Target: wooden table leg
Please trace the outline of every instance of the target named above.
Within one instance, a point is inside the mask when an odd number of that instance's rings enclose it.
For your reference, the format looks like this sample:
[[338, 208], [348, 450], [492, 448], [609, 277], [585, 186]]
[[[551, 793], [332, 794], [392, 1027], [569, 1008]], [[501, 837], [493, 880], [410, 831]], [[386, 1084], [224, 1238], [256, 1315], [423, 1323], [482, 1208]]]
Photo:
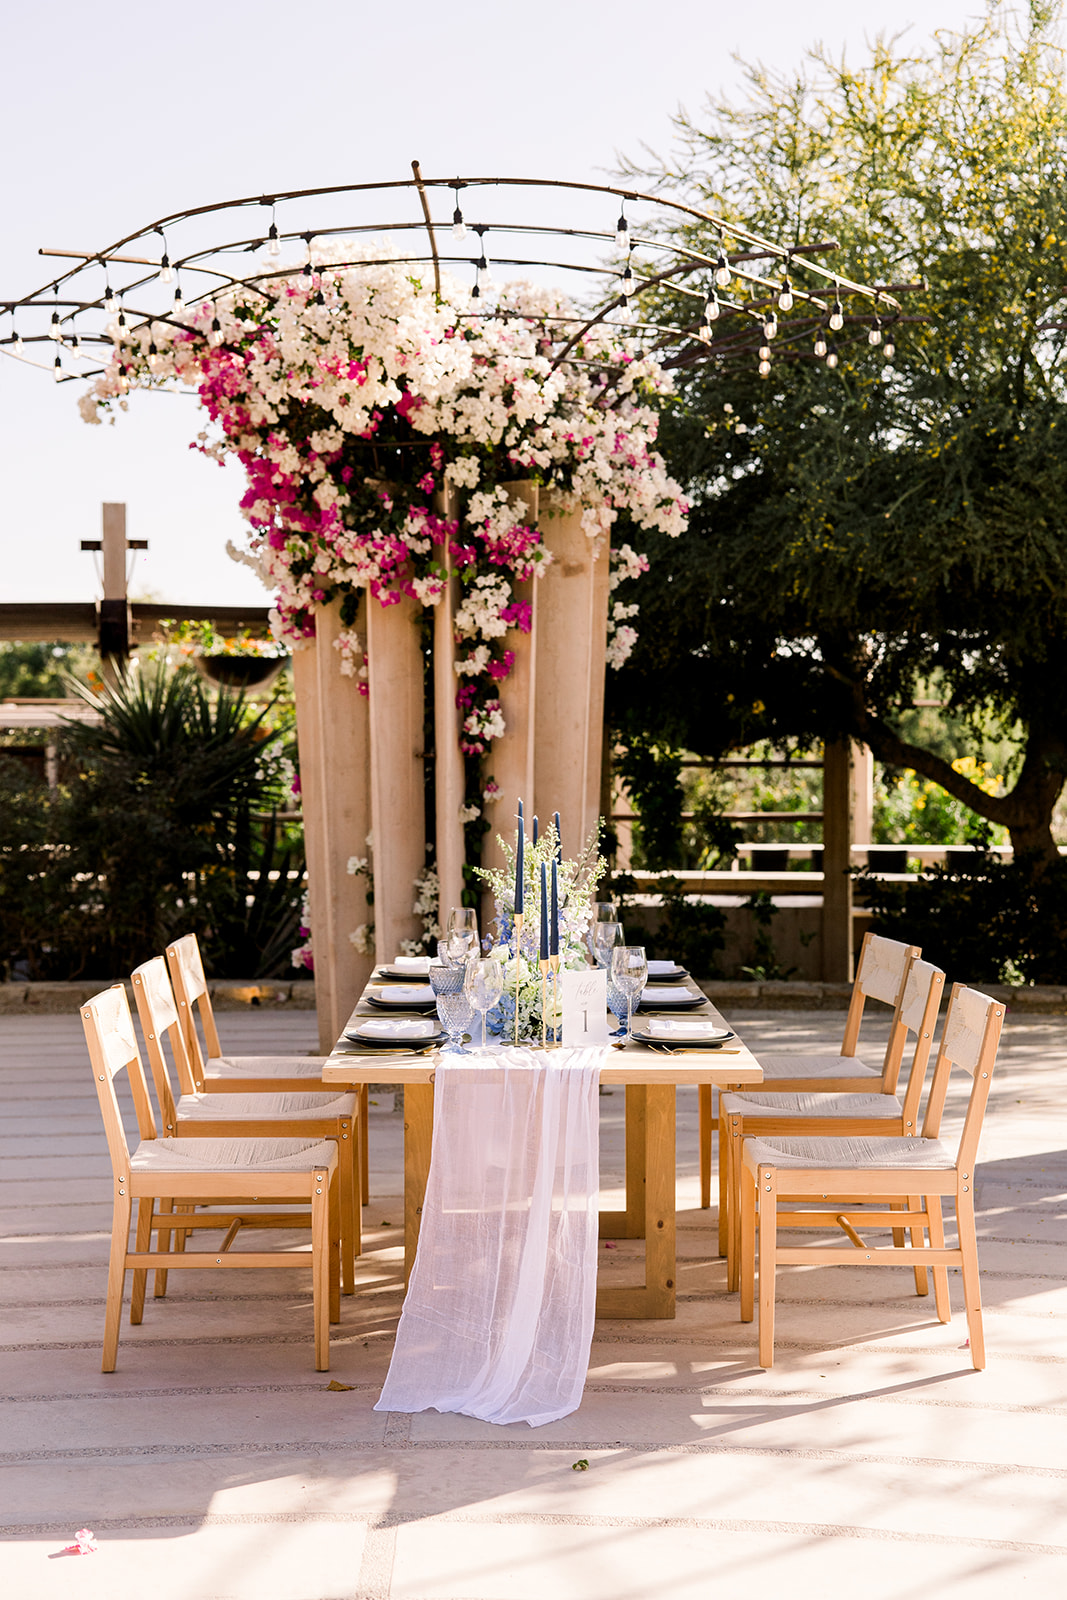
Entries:
[[625, 1184], [626, 1206], [624, 1211], [601, 1211], [599, 1223], [599, 1237], [613, 1239], [637, 1239], [645, 1236], [646, 1186], [646, 1085], [625, 1085]]
[[[597, 1315], [601, 1316], [639, 1319], [675, 1317], [676, 1302], [676, 1199], [675, 1088], [673, 1084], [640, 1086], [643, 1095], [641, 1152], [644, 1174], [645, 1281], [643, 1285], [606, 1287], [597, 1294]], [[620, 1218], [629, 1213], [615, 1213]]]
[[404, 1084], [405, 1252], [405, 1288], [414, 1263], [429, 1169], [432, 1137], [434, 1089], [432, 1083], [418, 1084]]

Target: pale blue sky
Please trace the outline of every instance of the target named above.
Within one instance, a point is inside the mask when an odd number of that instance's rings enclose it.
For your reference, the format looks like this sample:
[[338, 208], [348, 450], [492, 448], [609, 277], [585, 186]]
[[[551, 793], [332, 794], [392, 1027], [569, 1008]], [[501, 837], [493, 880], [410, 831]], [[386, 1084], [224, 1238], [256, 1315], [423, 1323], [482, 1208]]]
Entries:
[[[936, 27], [956, 28], [983, 11], [981, 0], [775, 0], [748, 7], [714, 7], [691, 0], [541, 1], [527, 8], [473, 0], [304, 6], [273, 0], [219, 0], [175, 6], [117, 0], [96, 7], [60, 0], [7, 15], [0, 139], [5, 154], [0, 301], [38, 286], [51, 270], [36, 254], [39, 244], [92, 250], [172, 210], [246, 193], [405, 176], [412, 156], [431, 174], [475, 171], [605, 181], [618, 153], [671, 145], [671, 117], [681, 103], [695, 113], [707, 91], [732, 90], [741, 80], [733, 55], [788, 69], [816, 39], [859, 60], [865, 39], [912, 24], [917, 41]], [[114, 428], [89, 428], [78, 419], [76, 387], [0, 358], [0, 599], [37, 601], [91, 599], [97, 592], [92, 558], [79, 552], [79, 540], [99, 536], [101, 501], [126, 501], [129, 536], [151, 541], [135, 572], [132, 590], [187, 603], [262, 603], [266, 592], [225, 554], [225, 539], [242, 537], [240, 469], [217, 467], [187, 448], [201, 421], [192, 398], [141, 394]]]

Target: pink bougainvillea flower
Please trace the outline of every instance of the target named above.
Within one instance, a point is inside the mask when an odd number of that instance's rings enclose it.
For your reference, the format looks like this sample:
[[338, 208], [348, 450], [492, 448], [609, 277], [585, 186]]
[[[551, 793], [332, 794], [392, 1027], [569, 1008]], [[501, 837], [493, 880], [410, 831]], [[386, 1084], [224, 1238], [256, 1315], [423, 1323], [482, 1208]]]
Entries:
[[86, 1528], [78, 1530], [74, 1535], [75, 1543], [67, 1546], [66, 1551], [73, 1554], [83, 1554], [94, 1553], [97, 1549], [97, 1544], [93, 1531]]

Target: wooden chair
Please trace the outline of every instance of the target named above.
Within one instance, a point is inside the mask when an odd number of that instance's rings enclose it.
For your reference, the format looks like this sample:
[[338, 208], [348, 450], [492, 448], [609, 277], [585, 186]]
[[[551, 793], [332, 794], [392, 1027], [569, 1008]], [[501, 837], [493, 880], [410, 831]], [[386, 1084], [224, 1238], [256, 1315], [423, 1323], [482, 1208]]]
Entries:
[[[287, 1137], [319, 1140], [327, 1138], [337, 1142], [341, 1204], [341, 1265], [343, 1293], [354, 1293], [354, 1265], [361, 1248], [361, 1216], [358, 1150], [358, 1106], [356, 1093], [265, 1091], [243, 1094], [202, 1092], [198, 1090], [181, 1029], [179, 1015], [163, 957], [156, 957], [134, 970], [131, 981], [145, 1039], [164, 1133], [168, 1137]], [[180, 1085], [179, 1099], [175, 1102], [165, 1048], [169, 1047]]]
[[[329, 1366], [329, 1321], [340, 1319], [338, 1154], [334, 1143], [290, 1139], [201, 1139], [158, 1138], [146, 1078], [124, 989], [119, 984], [91, 998], [80, 1009], [113, 1168], [113, 1213], [102, 1366], [104, 1373], [115, 1370], [126, 1272], [133, 1270], [131, 1324], [142, 1322], [148, 1270], [158, 1269], [311, 1268], [316, 1369], [324, 1372]], [[311, 1224], [311, 1251], [233, 1252], [230, 1247], [242, 1226], [296, 1229]], [[124, 1068], [128, 1073], [141, 1140], [130, 1154], [113, 1081]], [[221, 1245], [209, 1251], [170, 1250], [172, 1234], [204, 1229], [225, 1231]], [[133, 1201], [137, 1200], [136, 1247], [129, 1249]], [[203, 1213], [187, 1208], [206, 1205], [222, 1206], [223, 1212]], [[300, 1210], [266, 1211], [263, 1207], [280, 1205]]]
[[[895, 1094], [907, 1032], [900, 1024], [900, 1011], [909, 967], [921, 954], [921, 948], [867, 933], [863, 940], [845, 1024], [841, 1052], [806, 1056], [770, 1053], [759, 1058], [764, 1075], [762, 1093], [882, 1093]], [[893, 1007], [890, 1035], [880, 1069], [867, 1065], [856, 1056], [865, 1006], [868, 998]], [[710, 1206], [712, 1138], [712, 1098], [710, 1085], [701, 1085], [699, 1092], [699, 1140], [702, 1207]], [[728, 1253], [726, 1164], [722, 1156], [727, 1136], [720, 1106], [719, 1127], [719, 1255]]]
[[[741, 1319], [753, 1319], [757, 1224], [759, 1235], [759, 1364], [768, 1369], [773, 1363], [776, 1275], [779, 1264], [871, 1266], [902, 1265], [915, 1269], [917, 1292], [926, 1293], [926, 1267], [932, 1269], [937, 1316], [943, 1324], [951, 1320], [947, 1267], [961, 1269], [972, 1363], [979, 1370], [985, 1363], [974, 1203], [974, 1163], [1004, 1016], [1004, 1005], [972, 989], [955, 984], [952, 990], [920, 1137], [744, 1139], [741, 1161]], [[958, 1152], [954, 1155], [938, 1136], [952, 1066], [963, 1068], [973, 1079]], [[841, 1228], [852, 1244], [783, 1248], [778, 1242], [780, 1229], [834, 1228]], [[858, 1231], [865, 1226], [908, 1230], [911, 1243], [869, 1244]], [[958, 1239], [955, 1249], [945, 1245], [941, 1202], [946, 1195], [954, 1200]], [[800, 1209], [782, 1209], [782, 1202], [799, 1203]]]
[[[304, 1092], [321, 1083], [321, 1069], [327, 1058], [289, 1055], [227, 1056], [222, 1051], [196, 935], [188, 934], [166, 947], [166, 956], [196, 1091], [200, 1092], [241, 1093], [272, 1091]], [[369, 1092], [365, 1087], [358, 1092], [360, 1101], [359, 1133], [360, 1145], [361, 1198], [364, 1204], [369, 1202], [367, 1119]], [[197, 1026], [198, 1020], [203, 1032], [206, 1057]]]
[[752, 1136], [759, 1138], [829, 1136], [911, 1137], [918, 1129], [918, 1111], [946, 975], [930, 963], [911, 961], [898, 1011], [899, 1027], [914, 1038], [912, 1058], [903, 1099], [888, 1093], [847, 1094], [800, 1092], [723, 1092], [719, 1099], [720, 1127], [727, 1130], [719, 1145], [720, 1173], [725, 1166], [726, 1184], [728, 1288], [737, 1289], [740, 1234], [739, 1210], [740, 1154], [743, 1139]]

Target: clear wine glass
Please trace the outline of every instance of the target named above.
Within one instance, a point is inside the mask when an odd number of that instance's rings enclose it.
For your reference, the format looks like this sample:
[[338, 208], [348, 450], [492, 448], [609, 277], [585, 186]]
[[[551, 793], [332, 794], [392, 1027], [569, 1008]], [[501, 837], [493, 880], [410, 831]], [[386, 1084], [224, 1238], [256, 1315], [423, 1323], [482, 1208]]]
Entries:
[[431, 966], [429, 975], [431, 987], [436, 997], [436, 1006], [438, 1017], [448, 1034], [448, 1049], [452, 1052], [461, 1052], [463, 1035], [473, 1019], [473, 1010], [465, 989], [465, 969], [461, 966]]
[[466, 993], [471, 1005], [482, 1015], [481, 1042], [484, 1047], [487, 1042], [486, 1014], [499, 1000], [503, 992], [504, 972], [502, 963], [494, 958], [475, 958], [468, 961], [465, 968]]
[[595, 931], [598, 924], [605, 922], [614, 922], [618, 920], [618, 902], [612, 901], [605, 902], [594, 902], [590, 909], [590, 922], [586, 938], [587, 946], [591, 957], [595, 962]]
[[627, 1043], [631, 1039], [633, 1002], [643, 989], [647, 979], [647, 961], [644, 947], [619, 945], [612, 948], [610, 960], [610, 974], [612, 982], [625, 994], [627, 1002], [626, 1030], [625, 1039]]
[[599, 921], [593, 924], [593, 950], [594, 958], [598, 966], [606, 970], [610, 970], [612, 950], [623, 944], [623, 931], [622, 924], [616, 921]]
[[479, 946], [477, 914], [475, 908], [459, 907], [450, 911], [447, 927], [447, 948], [452, 961], [464, 964], [472, 955], [477, 953]]

